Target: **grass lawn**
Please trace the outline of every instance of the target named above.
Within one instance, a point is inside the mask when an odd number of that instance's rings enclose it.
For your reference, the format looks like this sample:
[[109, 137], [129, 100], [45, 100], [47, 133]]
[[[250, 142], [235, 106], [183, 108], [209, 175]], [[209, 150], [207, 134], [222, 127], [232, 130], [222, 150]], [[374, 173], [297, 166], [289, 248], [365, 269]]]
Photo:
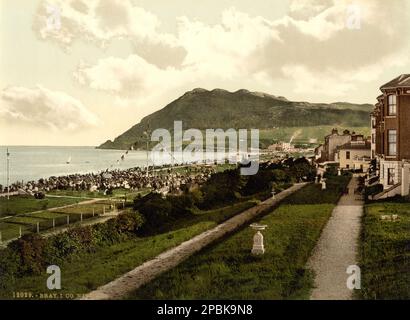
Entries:
[[60, 209], [52, 210], [52, 212], [63, 214], [81, 214], [81, 213], [85, 214], [94, 212], [96, 215], [97, 213], [102, 214], [104, 211], [104, 206], [105, 208], [105, 212], [107, 212], [111, 210], [109, 206], [110, 206], [110, 202], [105, 203], [100, 203], [84, 204], [82, 205], [74, 206]]
[[22, 224], [17, 224], [0, 222], [0, 230], [2, 237], [2, 241], [5, 241], [18, 237], [20, 232], [20, 226], [23, 234], [29, 233], [31, 229], [30, 226]]
[[39, 226], [41, 232], [53, 228], [53, 218], [56, 227], [66, 225], [67, 221], [67, 215], [69, 215], [70, 224], [77, 222], [81, 220], [81, 214], [83, 214], [83, 218], [84, 220], [92, 218], [95, 216], [103, 214], [104, 211], [103, 206], [107, 214], [111, 209], [109, 207], [109, 202], [101, 201], [101, 203], [87, 204], [80, 205], [49, 211], [41, 211], [39, 212], [22, 214], [1, 220], [1, 226], [0, 230], [2, 234], [2, 241], [5, 241], [17, 238], [19, 235], [19, 230], [22, 226], [22, 234], [30, 232], [37, 232], [37, 222], [41, 223]]
[[[69, 219], [70, 224], [81, 221], [81, 215], [83, 220], [90, 219], [111, 211], [110, 204], [115, 203], [107, 199], [102, 199], [97, 202], [90, 204], [81, 204], [59, 209], [28, 213], [16, 215], [1, 220], [1, 225], [2, 241], [5, 241], [17, 238], [19, 235], [19, 228], [22, 227], [22, 234], [30, 232], [37, 232], [37, 222], [39, 222], [40, 232], [53, 228], [53, 219], [55, 219], [54, 223], [56, 227], [61, 226], [65, 226], [67, 222], [67, 215], [70, 216]], [[119, 210], [121, 210], [123, 206], [119, 205]]]
[[204, 250], [135, 292], [127, 298], [134, 299], [307, 299], [313, 284], [313, 274], [304, 267], [334, 207], [340, 196], [340, 186], [346, 185], [350, 177], [337, 177], [328, 181], [328, 190], [322, 192], [319, 185], [309, 185], [288, 198], [275, 210], [258, 222], [269, 226], [264, 232], [266, 253], [262, 256], [256, 257], [251, 255], [252, 240], [255, 231], [247, 227], [222, 241]]
[[40, 212], [28, 215], [31, 217], [33, 217], [45, 219], [55, 219], [63, 217], [65, 217], [65, 215], [51, 211], [42, 211], [44, 212]]
[[45, 199], [39, 200], [31, 196], [12, 196], [8, 201], [5, 197], [0, 198], [0, 217], [5, 216], [21, 214], [30, 212], [43, 210], [55, 207], [63, 206], [78, 203], [79, 199], [59, 197], [46, 197]]
[[[366, 299], [410, 299], [410, 203], [377, 202], [366, 205], [361, 236], [360, 260], [361, 274], [362, 278], [361, 283], [362, 290], [358, 290], [359, 298]], [[397, 221], [384, 221], [380, 220], [380, 215], [391, 215], [396, 213], [401, 218]]]
[[[62, 271], [62, 285], [63, 289], [58, 292], [79, 294], [88, 292], [98, 287], [111, 281], [141, 264], [166, 250], [176, 246], [185, 241], [213, 227], [236, 214], [241, 212], [255, 204], [249, 200], [229, 207], [211, 211], [204, 212], [185, 222], [180, 224], [177, 229], [160, 234], [146, 237], [136, 238], [121, 242], [110, 246], [98, 248], [94, 253], [80, 254], [69, 259], [60, 267]], [[46, 288], [46, 280], [49, 275], [44, 272], [44, 275], [27, 277], [16, 279], [15, 285], [6, 291], [0, 292], [0, 297], [7, 298], [12, 298], [11, 293], [14, 291], [26, 291], [36, 293], [49, 292]]]
[[8, 221], [6, 222], [10, 223], [25, 224], [30, 225], [34, 225], [38, 222], [44, 221], [44, 218], [33, 217], [29, 216], [17, 216], [6, 220]]

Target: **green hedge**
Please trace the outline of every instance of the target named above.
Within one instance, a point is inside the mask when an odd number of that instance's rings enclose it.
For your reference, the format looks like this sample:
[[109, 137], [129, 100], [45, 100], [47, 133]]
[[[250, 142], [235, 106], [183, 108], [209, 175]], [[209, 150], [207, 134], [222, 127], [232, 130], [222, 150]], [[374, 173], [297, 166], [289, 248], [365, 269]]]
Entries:
[[48, 238], [44, 238], [37, 234], [28, 234], [19, 239], [14, 241], [5, 249], [0, 251], [0, 288], [4, 288], [17, 278], [28, 275], [35, 275], [45, 271], [46, 266], [60, 263], [65, 260], [70, 258], [79, 253], [87, 252], [91, 252], [98, 247], [114, 243], [130, 237], [134, 236], [144, 223], [143, 217], [139, 213], [129, 212], [120, 215], [104, 223], [89, 226], [73, 228], [65, 232]]

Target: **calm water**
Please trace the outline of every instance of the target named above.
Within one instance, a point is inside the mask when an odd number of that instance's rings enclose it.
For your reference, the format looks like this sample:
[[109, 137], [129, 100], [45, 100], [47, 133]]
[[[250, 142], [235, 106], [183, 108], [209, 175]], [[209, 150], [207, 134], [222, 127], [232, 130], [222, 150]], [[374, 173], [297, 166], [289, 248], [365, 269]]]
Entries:
[[[130, 151], [125, 157], [124, 161], [121, 161], [121, 156], [125, 151], [113, 150], [100, 150], [93, 147], [49, 147], [27, 146], [9, 146], [10, 158], [10, 182], [35, 180], [52, 176], [57, 176], [78, 173], [82, 173], [97, 172], [108, 168], [115, 169], [124, 169], [146, 165], [146, 152], [142, 151]], [[6, 174], [6, 147], [0, 145], [0, 184], [5, 185], [7, 181]], [[70, 164], [65, 163], [71, 158]]]

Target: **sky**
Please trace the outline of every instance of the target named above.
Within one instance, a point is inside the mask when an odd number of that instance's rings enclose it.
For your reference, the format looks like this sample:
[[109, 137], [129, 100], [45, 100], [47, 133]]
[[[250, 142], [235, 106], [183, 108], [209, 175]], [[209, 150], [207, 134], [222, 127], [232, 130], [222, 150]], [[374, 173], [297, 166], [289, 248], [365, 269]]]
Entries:
[[195, 88], [258, 91], [281, 96], [297, 101], [375, 103], [381, 85], [401, 74], [410, 72], [410, 2], [406, 0], [252, 0], [86, 0], [45, 1], [41, 0], [0, 0], [0, 145], [98, 145], [109, 139], [113, 139], [146, 116], [162, 108], [186, 92]]

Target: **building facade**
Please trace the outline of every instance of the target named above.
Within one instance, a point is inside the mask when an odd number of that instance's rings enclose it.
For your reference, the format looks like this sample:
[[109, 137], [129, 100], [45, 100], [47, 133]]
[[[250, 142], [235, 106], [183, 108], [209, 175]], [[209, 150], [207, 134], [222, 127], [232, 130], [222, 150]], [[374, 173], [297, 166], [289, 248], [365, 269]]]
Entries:
[[331, 133], [325, 137], [325, 143], [315, 150], [321, 152], [318, 156], [318, 162], [338, 162], [337, 152], [337, 148], [350, 142], [352, 136], [348, 130], [345, 130], [341, 135], [337, 129], [333, 129]]
[[358, 165], [358, 162], [363, 162], [363, 160], [352, 162], [356, 159], [362, 159], [366, 158], [368, 164], [370, 161], [371, 153], [370, 149], [371, 145], [364, 137], [364, 136], [348, 130], [344, 130], [342, 134], [339, 133], [337, 129], [333, 129], [331, 133], [325, 137], [325, 143], [316, 148], [315, 151], [316, 162], [320, 163], [331, 162], [339, 162], [343, 161], [341, 167], [347, 169], [360, 169], [361, 165], [362, 165], [366, 168], [370, 167], [364, 163]]
[[371, 159], [371, 145], [370, 141], [365, 140], [363, 136], [359, 135], [352, 137], [352, 141], [338, 148], [338, 153], [339, 165], [341, 169], [363, 170], [361, 171], [366, 172], [369, 170]]
[[372, 156], [378, 163], [380, 183], [383, 184], [385, 190], [392, 190], [397, 189], [396, 192], [390, 192], [389, 194], [396, 194], [409, 195], [410, 166], [410, 74], [404, 74], [383, 85], [380, 89], [383, 93], [377, 99], [378, 101], [371, 115], [372, 135]]

